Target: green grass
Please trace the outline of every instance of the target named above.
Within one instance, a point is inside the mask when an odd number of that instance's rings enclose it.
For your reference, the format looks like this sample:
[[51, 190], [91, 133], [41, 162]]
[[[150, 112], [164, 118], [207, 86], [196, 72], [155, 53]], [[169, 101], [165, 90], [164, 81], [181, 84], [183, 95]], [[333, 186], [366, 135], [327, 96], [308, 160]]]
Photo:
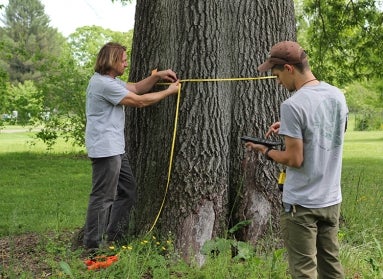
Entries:
[[86, 156], [83, 148], [74, 148], [61, 139], [50, 152], [43, 143], [33, 138], [33, 133], [20, 126], [9, 126], [0, 133], [0, 171], [1, 175], [0, 182], [0, 196], [2, 200], [2, 205], [0, 211], [0, 236], [19, 234], [27, 232], [44, 232], [50, 230], [58, 231], [63, 228], [72, 228], [84, 222], [84, 213], [86, 209], [88, 194], [90, 190], [90, 162]]
[[346, 133], [343, 161], [342, 182], [343, 201], [342, 206], [342, 221], [340, 231], [342, 262], [348, 275], [360, 275], [356, 278], [383, 278], [383, 254], [381, 245], [383, 244], [383, 190], [382, 186], [383, 176], [383, 132], [355, 132], [351, 131]]
[[[53, 278], [244, 278], [289, 278], [287, 274], [287, 263], [284, 256], [284, 250], [275, 248], [272, 237], [260, 241], [254, 254], [246, 260], [232, 260], [230, 251], [224, 252], [213, 258], [208, 257], [205, 265], [201, 268], [191, 264], [186, 264], [177, 254], [172, 246], [172, 239], [155, 239], [151, 236], [131, 239], [128, 247], [117, 247], [109, 253], [120, 253], [120, 260], [107, 269], [96, 272], [86, 271], [80, 257], [81, 250], [71, 251], [69, 240], [63, 236], [65, 232], [72, 231], [83, 224], [90, 186], [91, 165], [82, 149], [74, 149], [63, 142], [59, 142], [52, 151], [47, 152], [43, 144], [29, 145], [31, 132], [0, 133], [0, 195], [2, 202], [0, 206], [0, 235], [13, 237], [28, 232], [37, 232], [41, 234], [41, 239], [37, 249], [44, 257], [42, 261], [49, 266]], [[363, 132], [347, 131], [345, 142], [342, 181], [343, 198], [341, 227], [339, 236], [341, 240], [341, 257], [346, 273], [346, 278], [383, 278], [383, 187], [383, 132]], [[18, 270], [19, 264], [15, 254], [14, 265], [7, 270], [2, 270], [0, 260], [0, 278], [34, 278], [30, 270]]]
[[383, 215], [383, 191], [382, 187], [383, 175], [383, 132], [351, 132], [346, 136], [344, 152], [342, 179], [343, 201], [342, 207], [344, 212], [344, 218], [346, 218], [346, 226], [352, 226], [354, 233], [350, 232], [354, 236], [350, 237], [354, 240], [360, 238], [356, 235], [363, 230], [373, 229], [378, 231], [376, 235], [379, 241], [383, 241], [383, 221], [379, 221]]
[[[30, 131], [30, 128], [26, 127], [18, 126], [4, 126], [0, 131], [0, 153], [23, 152], [31, 151], [32, 152], [47, 152], [47, 146], [40, 140], [35, 137], [34, 131]], [[53, 146], [53, 150], [49, 153], [69, 153], [84, 152], [84, 148], [74, 147], [69, 144], [62, 139], [58, 139], [57, 143]]]
[[3, 162], [0, 167], [1, 179], [0, 195], [3, 202], [0, 211], [1, 218], [0, 229], [0, 236], [11, 234], [17, 234], [29, 231], [41, 232], [49, 230], [59, 230], [63, 228], [70, 228], [74, 225], [80, 226], [84, 219], [84, 213], [86, 209], [87, 198], [87, 194], [90, 190], [90, 165], [85, 155], [69, 154], [62, 155], [58, 154], [46, 154], [26, 152], [27, 153], [0, 153], [0, 161]]

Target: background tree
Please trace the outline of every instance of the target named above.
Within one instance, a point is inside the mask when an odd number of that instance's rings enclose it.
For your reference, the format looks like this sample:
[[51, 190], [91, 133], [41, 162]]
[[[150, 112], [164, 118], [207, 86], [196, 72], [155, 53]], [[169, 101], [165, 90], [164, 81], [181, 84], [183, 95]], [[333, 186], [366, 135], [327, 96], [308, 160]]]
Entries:
[[[4, 125], [4, 121], [5, 119], [8, 106], [8, 100], [7, 96], [8, 88], [8, 77], [6, 72], [0, 69], [0, 130]], [[0, 50], [1, 52], [1, 47]]]
[[[30, 103], [42, 103], [39, 107], [43, 110], [48, 110], [51, 106], [50, 100], [54, 93], [46, 90], [47, 77], [55, 70], [55, 66], [58, 66], [57, 58], [60, 54], [62, 45], [65, 45], [65, 39], [58, 33], [56, 29], [49, 27], [49, 19], [44, 12], [44, 7], [39, 0], [23, 1], [25, 0], [10, 0], [4, 11], [4, 15], [1, 20], [5, 26], [0, 28], [0, 36], [2, 44], [2, 50], [0, 54], [0, 67], [1, 71], [7, 73], [7, 79], [13, 85], [17, 92], [21, 92], [28, 93], [21, 88], [31, 88], [31, 83], [24, 86], [25, 81], [32, 82], [32, 87], [36, 87], [36, 92], [23, 98], [36, 97], [36, 100], [29, 100]], [[24, 106], [14, 98], [7, 98], [12, 102], [2, 108], [2, 113], [9, 113], [13, 110], [20, 111], [20, 119], [19, 123], [26, 124], [29, 116], [36, 116], [41, 115], [34, 111], [26, 112]]]
[[13, 120], [19, 124], [26, 124], [33, 117], [39, 116], [42, 111], [42, 97], [38, 90], [32, 81], [27, 80], [23, 83], [19, 83], [16, 85], [11, 85], [8, 91], [8, 95], [10, 107], [10, 111], [17, 111], [17, 119]]
[[[132, 43], [133, 35], [133, 30], [126, 32], [119, 32], [113, 31], [109, 29], [105, 29], [99, 26], [85, 26], [83, 27], [77, 28], [75, 32], [68, 37], [68, 42], [70, 46], [70, 51], [72, 56], [75, 60], [78, 66], [85, 69], [89, 70], [90, 74], [93, 74], [95, 59], [96, 61], [96, 56], [100, 48], [107, 42], [112, 41], [119, 42], [127, 47], [127, 53], [129, 58]], [[122, 79], [127, 79], [129, 71], [128, 68], [123, 77], [122, 75]]]
[[[2, 20], [6, 26], [0, 29], [1, 47], [4, 51], [0, 55], [0, 70], [8, 74], [10, 80], [18, 88], [17, 83], [23, 83], [29, 80], [33, 82], [41, 96], [37, 96], [39, 103], [42, 99], [41, 114], [30, 113], [26, 115], [35, 116], [30, 119], [37, 126], [42, 128], [35, 136], [44, 141], [50, 148], [60, 136], [79, 146], [84, 146], [85, 112], [85, 92], [88, 80], [93, 73], [95, 57], [100, 47], [108, 41], [116, 41], [124, 43], [130, 51], [133, 31], [122, 33], [95, 26], [87, 26], [79, 28], [66, 39], [54, 29], [49, 26], [49, 19], [44, 12], [44, 7], [39, 0], [28, 1], [18, 0], [10, 0], [5, 10], [5, 15]], [[21, 102], [11, 103], [16, 99], [8, 97], [9, 101], [7, 107], [2, 101], [2, 113], [9, 113], [13, 110], [25, 111], [25, 107], [18, 107]], [[10, 90], [3, 96], [9, 96]], [[123, 78], [127, 78], [127, 74]]]
[[[239, 232], [237, 237], [255, 243], [267, 229], [277, 224], [274, 219], [280, 208], [280, 197], [276, 180], [279, 167], [257, 154], [245, 152], [240, 139], [242, 135], [263, 136], [268, 126], [279, 118], [279, 105], [287, 96], [287, 92], [277, 88], [275, 80], [237, 82], [205, 82], [183, 83], [173, 169], [169, 191], [161, 217], [155, 227], [158, 233], [166, 236], [169, 231], [174, 234], [177, 248], [187, 257], [197, 252], [197, 260], [202, 261], [199, 251], [204, 243], [209, 239], [227, 234], [228, 228], [244, 220], [251, 220], [251, 224]], [[181, 1], [169, 0], [159, 1], [143, 0], [137, 2], [130, 80], [136, 81], [146, 76], [153, 69], [173, 68], [181, 79], [196, 78], [258, 77], [257, 67], [266, 57], [271, 45], [282, 40], [295, 40], [294, 1], [203, 1]], [[153, 223], [164, 195], [176, 99], [169, 98], [156, 105], [145, 109], [127, 109], [127, 147], [139, 187], [139, 199], [135, 216], [136, 231], [146, 232]]]
[[[6, 81], [8, 81], [8, 76], [7, 72], [2, 68], [4, 67], [0, 67], [0, 104], [3, 104], [3, 99], [1, 99], [3, 96], [5, 92], [6, 86]], [[2, 42], [0, 42], [0, 52], [3, 52], [4, 48], [4, 43]], [[4, 7], [4, 5], [0, 4], [0, 12]], [[0, 112], [4, 111], [3, 110], [1, 106], [0, 108]]]
[[374, 80], [373, 82], [369, 81], [355, 81], [344, 87], [343, 91], [344, 91], [349, 109], [352, 114], [349, 116], [354, 118], [354, 125], [353, 129], [358, 131], [369, 130], [383, 130], [383, 81], [379, 80]]
[[26, 80], [32, 80], [37, 84], [41, 82], [43, 74], [49, 72], [45, 69], [49, 64], [51, 58], [60, 53], [60, 47], [64, 39], [54, 28], [49, 27], [49, 19], [44, 12], [44, 7], [39, 0], [10, 0], [8, 5], [5, 9], [5, 15], [3, 19], [5, 27], [1, 28], [0, 36], [2, 41], [6, 43], [5, 51], [1, 54], [0, 59], [3, 61], [2, 66], [7, 65], [6, 70], [10, 77], [11, 82], [23, 82]]
[[383, 47], [381, 43], [383, 39], [383, 14], [378, 1], [374, 0], [295, 0], [298, 32], [298, 40], [303, 43], [310, 55], [314, 71], [319, 78], [335, 84], [341, 87], [356, 80], [362, 80], [366, 79], [371, 80], [382, 77], [381, 71], [375, 70], [383, 67], [383, 63], [379, 56], [383, 52]]
[[383, 23], [382, 2], [374, 0], [325, 0], [295, 0], [298, 32], [298, 39], [310, 54], [312, 67], [317, 77], [343, 88], [349, 105], [350, 111], [355, 117], [355, 130], [370, 130], [383, 129], [383, 119], [382, 115], [383, 109], [382, 87], [381, 82], [382, 74], [379, 70], [383, 65], [380, 57], [383, 50], [381, 42], [383, 38]]

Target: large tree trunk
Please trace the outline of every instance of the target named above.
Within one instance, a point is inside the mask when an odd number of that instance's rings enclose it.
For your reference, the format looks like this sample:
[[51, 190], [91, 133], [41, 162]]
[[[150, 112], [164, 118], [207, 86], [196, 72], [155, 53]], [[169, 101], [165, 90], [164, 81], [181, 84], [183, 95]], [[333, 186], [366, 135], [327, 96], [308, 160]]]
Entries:
[[[277, 188], [278, 165], [265, 160], [263, 156], [245, 151], [240, 139], [242, 135], [264, 136], [268, 126], [279, 118], [279, 104], [287, 97], [287, 93], [278, 89], [274, 79], [251, 81], [187, 82], [182, 84], [181, 101], [171, 181], [163, 210], [155, 228], [158, 233], [166, 236], [170, 231], [176, 239], [176, 246], [185, 257], [196, 255], [198, 262], [204, 261], [199, 250], [206, 241], [218, 236], [223, 236], [231, 226], [242, 220], [252, 220], [251, 225], [239, 232], [242, 239], [254, 243], [265, 233], [271, 222], [274, 227], [277, 223], [274, 219], [280, 207], [280, 194]], [[181, 79], [206, 78], [258, 77], [257, 67], [265, 59], [272, 44], [285, 39], [295, 40], [295, 29], [293, 1], [265, 0], [210, 0], [181, 1], [177, 0], [137, 0], [130, 80], [136, 81], [146, 76], [154, 68], [163, 69], [172, 68]], [[127, 148], [139, 188], [139, 197], [134, 217], [134, 224], [136, 232], [146, 232], [153, 223], [161, 205], [165, 190], [176, 104], [176, 97], [170, 97], [156, 105], [143, 109], [127, 109]]]

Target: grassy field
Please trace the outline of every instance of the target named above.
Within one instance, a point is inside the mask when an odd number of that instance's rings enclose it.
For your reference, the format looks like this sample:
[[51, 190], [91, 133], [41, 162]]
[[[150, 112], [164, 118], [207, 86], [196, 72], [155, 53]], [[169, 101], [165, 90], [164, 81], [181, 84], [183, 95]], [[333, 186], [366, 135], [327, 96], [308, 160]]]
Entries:
[[383, 278], [383, 252], [382, 248], [383, 240], [383, 221], [381, 217], [383, 214], [383, 147], [383, 132], [355, 132], [351, 131], [346, 134], [344, 153], [342, 180], [343, 201], [342, 206], [342, 224], [340, 232], [342, 261], [346, 269], [348, 276], [359, 274], [364, 276], [354, 278]]
[[60, 140], [52, 151], [48, 152], [45, 145], [40, 141], [34, 140], [32, 132], [25, 132], [24, 128], [17, 126], [10, 126], [4, 131], [0, 133], [0, 171], [1, 175], [0, 182], [0, 195], [2, 202], [0, 213], [0, 237], [5, 235], [22, 233], [31, 231], [36, 232], [41, 232], [49, 230], [54, 230], [58, 231], [63, 228], [71, 228], [75, 225], [79, 226], [83, 220], [86, 207], [87, 194], [90, 190], [90, 164], [83, 149], [74, 147]]
[[[153, 236], [143, 239], [135, 239], [127, 246], [111, 249], [110, 253], [119, 253], [121, 259], [109, 268], [95, 272], [86, 270], [81, 259], [81, 250], [72, 251], [69, 245], [74, 229], [83, 225], [90, 184], [91, 165], [82, 149], [74, 148], [61, 141], [52, 151], [47, 152], [44, 145], [40, 143], [34, 143], [31, 137], [33, 133], [27, 132], [18, 127], [18, 131], [0, 132], [0, 274], [0, 278], [167, 278], [288, 278], [286, 273], [287, 265], [284, 255], [284, 250], [273, 248], [272, 240], [263, 240], [255, 255], [245, 261], [232, 260], [230, 251], [213, 258], [208, 258], [206, 264], [201, 268], [184, 264], [173, 250], [171, 239], [158, 239]], [[343, 196], [341, 228], [339, 236], [341, 240], [341, 258], [348, 278], [383, 278], [383, 220], [383, 191], [382, 187], [383, 175], [383, 132], [359, 132], [349, 131], [346, 135], [342, 181]]]

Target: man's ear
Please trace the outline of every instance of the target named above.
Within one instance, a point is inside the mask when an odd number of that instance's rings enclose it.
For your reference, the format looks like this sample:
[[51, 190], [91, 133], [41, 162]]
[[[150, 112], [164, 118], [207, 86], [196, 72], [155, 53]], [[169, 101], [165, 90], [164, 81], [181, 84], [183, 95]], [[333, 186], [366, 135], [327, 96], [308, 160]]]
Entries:
[[289, 72], [293, 72], [294, 68], [292, 65], [286, 64], [285, 63], [284, 68]]

